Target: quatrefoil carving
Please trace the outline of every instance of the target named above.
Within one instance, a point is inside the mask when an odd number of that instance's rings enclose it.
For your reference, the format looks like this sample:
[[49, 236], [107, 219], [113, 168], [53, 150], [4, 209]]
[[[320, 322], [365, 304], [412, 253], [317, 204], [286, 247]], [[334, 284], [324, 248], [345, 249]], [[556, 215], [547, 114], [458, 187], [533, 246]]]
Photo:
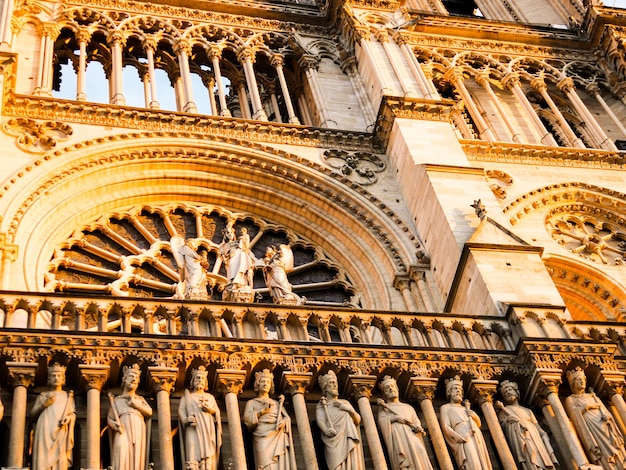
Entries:
[[16, 137], [16, 145], [22, 150], [29, 153], [44, 153], [56, 147], [57, 143], [68, 139], [73, 133], [72, 127], [64, 123], [56, 121], [49, 121], [39, 122], [31, 119], [19, 118], [13, 118], [6, 121], [2, 124], [2, 129], [5, 134]]

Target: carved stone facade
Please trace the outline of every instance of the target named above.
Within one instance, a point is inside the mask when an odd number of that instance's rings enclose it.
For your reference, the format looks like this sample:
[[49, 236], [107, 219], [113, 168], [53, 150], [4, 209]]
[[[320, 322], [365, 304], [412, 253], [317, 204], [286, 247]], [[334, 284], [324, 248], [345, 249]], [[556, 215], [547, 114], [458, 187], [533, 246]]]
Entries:
[[[0, 468], [39, 469], [44, 456], [75, 469], [126, 468], [125, 456], [137, 454], [143, 470], [290, 468], [325, 469], [334, 460], [356, 470], [403, 468], [403, 445], [419, 443], [411, 464], [439, 470], [468, 469], [616, 469], [625, 462], [626, 408], [626, 152], [626, 9], [585, 0], [404, 0], [210, 0], [206, 1], [2, 0], [0, 15], [0, 415]], [[197, 452], [194, 425], [210, 422], [211, 453]], [[179, 412], [180, 403], [208, 414], [201, 420]], [[526, 453], [524, 427], [532, 426], [534, 452]], [[261, 450], [264, 441], [278, 442], [279, 457]], [[138, 430], [142, 442], [125, 439], [124, 425]], [[61, 435], [48, 456], [40, 449]], [[415, 410], [403, 418], [393, 409]]]

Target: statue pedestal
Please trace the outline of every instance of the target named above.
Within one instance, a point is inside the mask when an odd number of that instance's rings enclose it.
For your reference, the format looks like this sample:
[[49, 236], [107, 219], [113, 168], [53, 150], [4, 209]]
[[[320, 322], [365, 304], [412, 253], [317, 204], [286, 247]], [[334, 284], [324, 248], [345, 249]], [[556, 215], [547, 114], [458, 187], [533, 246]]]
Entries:
[[222, 296], [222, 300], [230, 302], [245, 303], [253, 303], [255, 298], [255, 293], [251, 289], [231, 290], [225, 289]]

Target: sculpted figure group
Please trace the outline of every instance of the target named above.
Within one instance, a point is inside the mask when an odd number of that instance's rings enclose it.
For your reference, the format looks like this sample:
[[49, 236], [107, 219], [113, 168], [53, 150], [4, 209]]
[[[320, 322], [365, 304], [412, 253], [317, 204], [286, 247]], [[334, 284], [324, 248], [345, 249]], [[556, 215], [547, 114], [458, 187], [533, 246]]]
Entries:
[[[219, 257], [226, 271], [226, 282], [222, 296], [222, 300], [236, 302], [253, 302], [255, 297], [254, 284], [254, 272], [256, 268], [262, 270], [267, 290], [274, 303], [286, 305], [300, 305], [305, 300], [293, 292], [293, 288], [286, 275], [294, 268], [293, 254], [289, 245], [267, 246], [264, 257], [259, 261], [252, 252], [251, 240], [247, 228], [241, 227], [237, 235], [234, 225], [230, 224], [223, 230], [223, 239], [219, 249]], [[197, 247], [194, 241], [175, 234], [169, 242], [175, 262], [179, 269], [180, 280], [176, 289], [175, 298], [194, 300], [208, 299], [207, 286], [209, 282], [209, 264], [206, 249]]]
[[[48, 368], [48, 390], [39, 394], [31, 411], [34, 427], [32, 446], [32, 470], [67, 470], [72, 467], [76, 413], [73, 392], [64, 391], [66, 367], [54, 362]], [[291, 419], [284, 405], [284, 396], [273, 399], [274, 376], [267, 368], [255, 374], [254, 387], [257, 396], [246, 403], [242, 419], [252, 435], [255, 470], [297, 470]], [[149, 461], [150, 421], [153, 411], [146, 400], [137, 394], [141, 373], [139, 366], [134, 364], [122, 368], [122, 392], [117, 396], [109, 395], [110, 404], [107, 416], [112, 470], [147, 470]], [[564, 406], [591, 464], [606, 470], [626, 470], [626, 452], [623, 436], [614, 417], [592, 390], [586, 390], [586, 373], [579, 367], [566, 372], [572, 394], [566, 398]], [[182, 459], [186, 470], [217, 470], [220, 459], [222, 428], [220, 409], [213, 395], [207, 392], [207, 370], [203, 365], [191, 370], [190, 385], [180, 400], [178, 412]], [[360, 429], [361, 417], [349, 401], [340, 397], [337, 375], [332, 370], [318, 377], [322, 395], [316, 406], [315, 419], [323, 443], [326, 468], [333, 470], [366, 470]], [[378, 427], [386, 446], [390, 469], [433, 470], [424, 441], [425, 432], [413, 406], [400, 402], [398, 386], [394, 378], [385, 375], [379, 385], [385, 399], [378, 399]], [[540, 426], [531, 410], [520, 405], [520, 393], [517, 383], [506, 380], [499, 385], [502, 401], [494, 404], [506, 440], [520, 470], [558, 470], [559, 463], [547, 434]], [[490, 470], [492, 466], [478, 416], [463, 397], [463, 384], [458, 376], [445, 381], [447, 403], [440, 407], [440, 423], [441, 431], [459, 470]], [[0, 401], [0, 420], [4, 410]]]

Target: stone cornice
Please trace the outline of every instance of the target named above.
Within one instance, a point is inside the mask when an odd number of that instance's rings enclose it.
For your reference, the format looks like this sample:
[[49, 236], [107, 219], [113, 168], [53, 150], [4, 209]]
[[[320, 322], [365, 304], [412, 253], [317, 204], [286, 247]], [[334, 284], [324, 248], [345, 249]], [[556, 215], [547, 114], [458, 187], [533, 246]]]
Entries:
[[274, 143], [375, 152], [372, 134], [360, 132], [334, 130], [294, 125], [203, 115], [129, 107], [116, 105], [63, 100], [53, 98], [16, 95], [5, 90], [5, 104], [3, 110], [3, 115], [70, 122], [101, 126], [164, 132], [178, 132], [182, 136], [198, 133], [244, 140]]
[[227, 24], [236, 24], [247, 23], [251, 25], [256, 24], [263, 28], [278, 26], [282, 29], [295, 22], [301, 21], [311, 24], [324, 24], [331, 20], [336, 9], [335, 0], [328, 0], [305, 3], [289, 2], [268, 2], [244, 0], [215, 1], [199, 0], [185, 0], [178, 2], [175, 7], [171, 2], [160, 0], [148, 2], [138, 1], [82, 0], [72, 0], [67, 3], [68, 7], [75, 6], [93, 7], [98, 10], [109, 9], [135, 13], [168, 17], [183, 18], [197, 21]]
[[450, 122], [450, 113], [456, 102], [449, 100], [429, 100], [418, 98], [404, 98], [400, 97], [384, 96], [379, 109], [375, 132], [375, 146], [382, 148], [386, 148], [393, 125], [396, 118], [400, 118], [433, 121]]
[[626, 169], [626, 153], [602, 150], [555, 147], [549, 147], [536, 145], [505, 143], [497, 143], [473, 140], [462, 140], [461, 144], [469, 161], [524, 164], [580, 168], [616, 169]]

